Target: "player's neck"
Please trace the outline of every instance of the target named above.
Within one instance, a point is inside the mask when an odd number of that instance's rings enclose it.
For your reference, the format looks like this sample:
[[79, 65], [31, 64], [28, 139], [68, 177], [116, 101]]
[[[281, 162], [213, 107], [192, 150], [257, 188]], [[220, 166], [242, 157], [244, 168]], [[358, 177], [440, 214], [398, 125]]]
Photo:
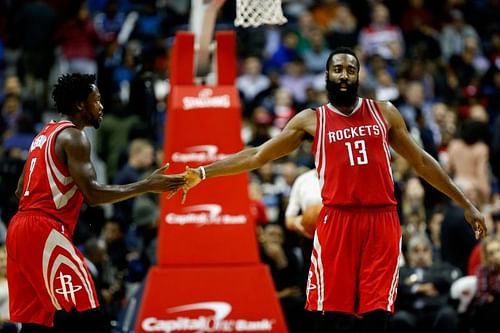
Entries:
[[352, 104], [348, 105], [341, 105], [334, 103], [330, 101], [330, 104], [336, 108], [337, 110], [346, 115], [348, 115], [352, 113], [356, 107], [359, 102], [359, 98], [356, 97]]
[[73, 116], [63, 115], [61, 119], [62, 120], [67, 120], [71, 122], [78, 128], [81, 130], [83, 130], [83, 128], [87, 126], [84, 121], [82, 121], [79, 117], [75, 116]]

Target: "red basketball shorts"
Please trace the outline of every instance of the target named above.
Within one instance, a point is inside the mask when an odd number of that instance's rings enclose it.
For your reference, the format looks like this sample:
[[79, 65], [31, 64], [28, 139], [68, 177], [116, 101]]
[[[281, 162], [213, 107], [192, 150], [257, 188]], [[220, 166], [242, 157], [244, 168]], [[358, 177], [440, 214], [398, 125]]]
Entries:
[[10, 222], [7, 234], [7, 272], [9, 295], [10, 316], [12, 321], [23, 323], [33, 323], [52, 327], [55, 311], [62, 309], [68, 311], [72, 308], [82, 311], [94, 308], [99, 306], [95, 289], [91, 276], [84, 262], [83, 256], [77, 248], [72, 244], [61, 223], [44, 216], [24, 213], [18, 213]]
[[401, 230], [396, 208], [391, 206], [380, 208], [342, 208], [324, 207], [320, 214], [314, 240], [307, 286], [307, 296], [306, 309], [313, 311], [331, 311], [355, 314], [361, 314], [379, 309], [393, 312], [397, 289], [399, 270], [398, 262], [401, 246]]

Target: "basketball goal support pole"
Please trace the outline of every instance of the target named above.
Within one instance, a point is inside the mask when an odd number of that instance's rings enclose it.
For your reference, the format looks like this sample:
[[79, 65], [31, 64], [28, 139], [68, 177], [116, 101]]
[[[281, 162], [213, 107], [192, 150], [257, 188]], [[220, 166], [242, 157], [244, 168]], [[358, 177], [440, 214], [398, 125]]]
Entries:
[[[190, 191], [185, 204], [181, 204], [179, 194], [167, 201], [166, 194], [161, 194], [157, 260], [158, 264], [149, 271], [146, 280], [135, 332], [170, 332], [255, 332], [286, 333], [287, 329], [269, 268], [260, 262], [258, 251], [255, 222], [250, 211], [250, 203], [248, 193], [248, 173], [208, 179]], [[165, 161], [170, 163], [169, 173], [183, 172], [186, 166], [195, 167], [208, 164], [242, 149], [241, 130], [241, 108], [238, 91], [236, 87], [236, 44], [234, 31], [215, 32], [216, 45], [215, 56], [216, 85], [195, 85], [194, 34], [189, 32], [177, 32], [170, 65], [171, 81], [171, 91], [168, 98], [168, 111], [164, 138]]]

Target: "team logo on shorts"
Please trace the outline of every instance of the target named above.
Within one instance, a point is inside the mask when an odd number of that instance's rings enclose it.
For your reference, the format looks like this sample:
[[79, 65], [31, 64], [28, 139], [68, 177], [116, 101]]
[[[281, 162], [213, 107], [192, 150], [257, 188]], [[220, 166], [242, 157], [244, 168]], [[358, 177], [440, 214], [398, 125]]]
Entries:
[[64, 296], [65, 300], [69, 302], [69, 296], [71, 299], [73, 304], [77, 304], [76, 303], [75, 293], [82, 289], [82, 285], [73, 285], [71, 275], [65, 275], [61, 272], [59, 272], [59, 277], [55, 278], [59, 280], [61, 284], [61, 288], [55, 289], [55, 292]]
[[[78, 296], [78, 304], [82, 304], [87, 299], [91, 308], [96, 308], [98, 305], [90, 274], [87, 270], [83, 261], [79, 256], [73, 244], [61, 233], [56, 230], [52, 230], [47, 237], [44, 247], [42, 261], [42, 272], [46, 290], [55, 309], [60, 310], [69, 305], [63, 303], [70, 303], [77, 306], [77, 291], [84, 294]], [[74, 279], [78, 279], [78, 284], [75, 283]]]

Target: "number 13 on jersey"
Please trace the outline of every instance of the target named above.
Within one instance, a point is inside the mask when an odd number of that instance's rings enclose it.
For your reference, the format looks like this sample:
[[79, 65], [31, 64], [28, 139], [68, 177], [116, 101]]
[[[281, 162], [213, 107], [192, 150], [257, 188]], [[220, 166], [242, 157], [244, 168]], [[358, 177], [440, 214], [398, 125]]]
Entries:
[[349, 155], [349, 161], [351, 166], [360, 165], [364, 165], [368, 164], [368, 160], [367, 155], [365, 141], [363, 140], [357, 140], [353, 142], [345, 142], [345, 146], [347, 147], [348, 157]]

